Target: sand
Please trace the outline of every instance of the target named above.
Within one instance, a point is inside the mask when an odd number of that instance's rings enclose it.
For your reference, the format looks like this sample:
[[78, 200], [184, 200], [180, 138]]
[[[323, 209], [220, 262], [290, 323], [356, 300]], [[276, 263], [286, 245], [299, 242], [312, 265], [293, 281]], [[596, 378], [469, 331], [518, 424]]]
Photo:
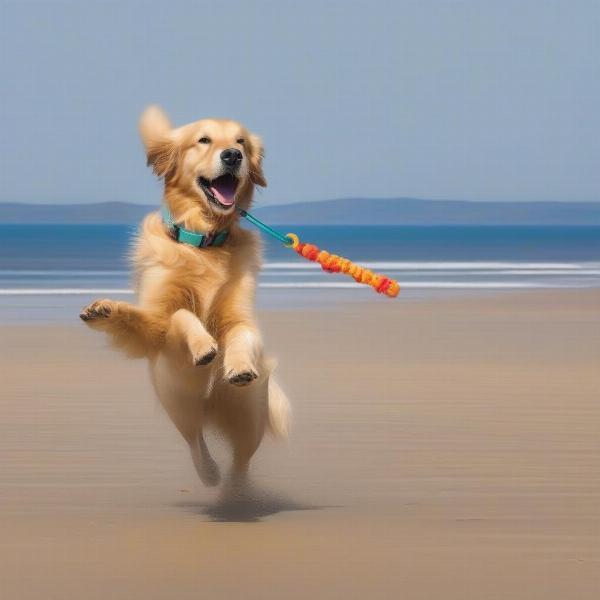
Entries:
[[260, 314], [269, 351], [279, 358], [279, 375], [294, 404], [294, 430], [289, 444], [265, 443], [254, 460], [252, 497], [241, 503], [225, 503], [198, 483], [183, 443], [154, 400], [143, 362], [125, 360], [109, 349], [101, 337], [79, 325], [3, 326], [0, 330], [0, 598], [9, 600], [48, 599], [348, 598], [459, 599], [597, 599], [600, 593], [600, 292], [568, 291], [415, 301], [377, 302], [340, 307], [338, 312], [319, 310], [273, 310]]

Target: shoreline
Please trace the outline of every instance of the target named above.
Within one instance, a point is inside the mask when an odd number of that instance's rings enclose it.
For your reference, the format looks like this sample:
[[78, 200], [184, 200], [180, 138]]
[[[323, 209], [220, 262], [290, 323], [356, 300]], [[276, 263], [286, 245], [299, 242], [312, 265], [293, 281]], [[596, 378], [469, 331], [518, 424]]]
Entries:
[[[331, 307], [341, 307], [364, 306], [377, 311], [381, 306], [386, 310], [392, 305], [404, 306], [417, 303], [456, 302], [490, 298], [513, 297], [517, 299], [532, 296], [573, 294], [585, 296], [596, 293], [600, 288], [593, 287], [585, 288], [527, 288], [477, 287], [469, 289], [462, 288], [420, 289], [402, 287], [398, 298], [389, 299], [364, 286], [349, 284], [353, 289], [286, 289], [258, 288], [256, 305], [257, 311], [314, 310], [327, 310]], [[51, 294], [41, 293], [13, 294], [0, 292], [0, 326], [55, 323], [79, 325], [78, 316], [81, 308], [101, 297], [114, 297], [118, 300], [135, 302], [135, 295], [131, 292], [123, 290], [108, 290], [99, 288], [79, 293], [61, 293]]]

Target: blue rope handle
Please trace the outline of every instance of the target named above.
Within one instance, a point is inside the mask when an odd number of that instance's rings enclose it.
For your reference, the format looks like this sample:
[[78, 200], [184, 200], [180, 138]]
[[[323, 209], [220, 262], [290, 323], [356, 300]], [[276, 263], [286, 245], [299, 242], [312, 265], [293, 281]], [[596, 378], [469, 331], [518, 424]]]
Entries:
[[262, 222], [252, 215], [243, 209], [239, 208], [239, 212], [241, 216], [253, 224], [266, 233], [270, 235], [278, 240], [286, 246], [291, 247], [293, 244], [293, 240], [289, 237], [278, 232]]

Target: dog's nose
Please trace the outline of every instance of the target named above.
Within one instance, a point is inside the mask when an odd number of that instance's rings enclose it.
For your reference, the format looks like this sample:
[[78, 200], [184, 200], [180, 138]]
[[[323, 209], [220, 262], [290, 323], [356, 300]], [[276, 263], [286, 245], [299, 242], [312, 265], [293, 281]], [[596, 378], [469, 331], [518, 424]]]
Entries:
[[235, 148], [228, 148], [221, 152], [220, 157], [222, 161], [226, 166], [231, 167], [237, 167], [241, 162], [243, 157], [241, 151]]

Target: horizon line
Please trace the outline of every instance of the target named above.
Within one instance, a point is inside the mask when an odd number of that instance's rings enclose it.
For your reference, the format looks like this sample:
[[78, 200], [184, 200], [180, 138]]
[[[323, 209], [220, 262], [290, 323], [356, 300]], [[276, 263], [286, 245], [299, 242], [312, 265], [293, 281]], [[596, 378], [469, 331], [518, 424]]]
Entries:
[[[337, 202], [361, 200], [376, 201], [404, 201], [408, 200], [422, 202], [451, 203], [490, 204], [494, 203], [503, 204], [566, 204], [570, 205], [577, 204], [600, 204], [600, 199], [580, 200], [554, 200], [550, 199], [524, 200], [507, 199], [503, 200], [480, 200], [453, 198], [433, 198], [406, 196], [382, 197], [353, 196], [330, 198], [315, 200], [300, 200], [281, 203], [272, 202], [253, 206], [255, 210], [264, 208], [275, 207], [279, 208], [301, 204], [315, 204], [329, 202]], [[0, 206], [5, 205], [57, 206], [91, 206], [101, 204], [118, 204], [136, 206], [155, 206], [155, 203], [119, 200], [97, 200], [89, 202], [64, 202], [56, 201], [44, 202], [12, 200], [0, 200]], [[159, 203], [163, 202], [161, 197]]]

